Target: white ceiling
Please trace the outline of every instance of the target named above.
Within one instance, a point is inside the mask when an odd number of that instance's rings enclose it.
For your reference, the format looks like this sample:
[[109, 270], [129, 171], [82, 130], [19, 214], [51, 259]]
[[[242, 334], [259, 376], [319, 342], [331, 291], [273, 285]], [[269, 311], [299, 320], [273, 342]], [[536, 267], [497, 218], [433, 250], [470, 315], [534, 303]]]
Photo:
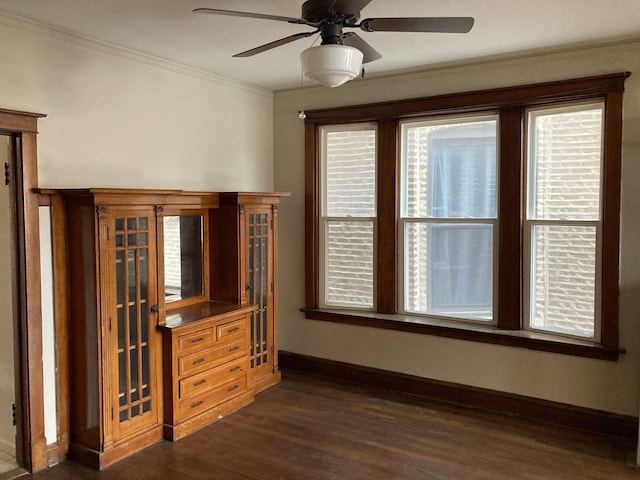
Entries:
[[[27, 18], [52, 27], [148, 54], [226, 77], [276, 90], [300, 86], [299, 53], [314, 43], [316, 37], [309, 37], [249, 58], [231, 58], [234, 54], [307, 29], [310, 27], [265, 20], [196, 14], [191, 10], [201, 7], [248, 11], [291, 17], [300, 17], [303, 0], [0, 0], [0, 12]], [[417, 16], [471, 16], [476, 19], [471, 33], [463, 34], [357, 32], [384, 57], [367, 65], [367, 75], [374, 76], [401, 71], [422, 69], [431, 65], [472, 60], [479, 57], [514, 54], [640, 38], [640, 0], [374, 0], [363, 10], [361, 18]]]

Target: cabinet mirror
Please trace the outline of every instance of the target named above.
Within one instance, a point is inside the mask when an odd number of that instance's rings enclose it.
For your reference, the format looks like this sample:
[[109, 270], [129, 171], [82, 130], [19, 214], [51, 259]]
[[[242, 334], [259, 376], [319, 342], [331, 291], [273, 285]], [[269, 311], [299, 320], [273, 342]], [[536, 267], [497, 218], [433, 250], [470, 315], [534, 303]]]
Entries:
[[163, 220], [164, 252], [164, 268], [165, 302], [170, 303], [202, 296], [205, 294], [204, 263], [204, 215], [173, 215], [165, 216]]

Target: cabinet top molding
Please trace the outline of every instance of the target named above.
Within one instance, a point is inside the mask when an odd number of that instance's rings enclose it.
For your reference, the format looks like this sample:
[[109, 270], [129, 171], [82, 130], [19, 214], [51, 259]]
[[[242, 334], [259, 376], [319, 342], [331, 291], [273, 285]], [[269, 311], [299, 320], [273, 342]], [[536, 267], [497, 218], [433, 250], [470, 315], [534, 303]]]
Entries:
[[176, 189], [142, 189], [120, 188], [80, 188], [62, 189], [38, 188], [33, 191], [43, 197], [48, 197], [60, 195], [64, 197], [85, 197], [87, 202], [96, 205], [150, 205], [157, 206], [162, 205], [182, 207], [205, 208], [218, 208], [221, 198], [228, 199], [232, 198], [250, 203], [252, 199], [258, 199], [288, 197], [291, 193], [281, 192], [222, 192], [188, 191]]

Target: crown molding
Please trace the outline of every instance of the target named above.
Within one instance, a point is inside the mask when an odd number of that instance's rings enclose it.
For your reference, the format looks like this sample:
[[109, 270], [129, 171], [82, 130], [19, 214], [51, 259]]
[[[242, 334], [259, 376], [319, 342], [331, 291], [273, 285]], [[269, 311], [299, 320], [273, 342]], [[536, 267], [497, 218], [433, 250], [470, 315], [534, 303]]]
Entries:
[[0, 26], [8, 27], [72, 45], [89, 49], [142, 64], [213, 83], [217, 85], [241, 90], [255, 94], [272, 97], [273, 91], [256, 85], [239, 81], [200, 69], [192, 67], [101, 40], [89, 37], [23, 17], [0, 11]]

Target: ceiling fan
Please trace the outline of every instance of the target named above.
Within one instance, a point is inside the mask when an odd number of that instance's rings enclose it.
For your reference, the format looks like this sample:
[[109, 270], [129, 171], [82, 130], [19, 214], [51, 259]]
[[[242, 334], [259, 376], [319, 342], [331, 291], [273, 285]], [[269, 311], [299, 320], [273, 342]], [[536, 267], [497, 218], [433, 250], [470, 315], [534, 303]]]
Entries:
[[197, 8], [193, 12], [201, 13], [278, 21], [309, 26], [314, 30], [288, 36], [234, 55], [234, 57], [249, 57], [272, 49], [319, 33], [322, 41], [320, 46], [307, 49], [301, 55], [305, 75], [329, 86], [338, 86], [360, 74], [362, 64], [380, 59], [383, 56], [355, 32], [344, 32], [345, 29], [360, 29], [366, 32], [417, 32], [466, 33], [470, 31], [474, 23], [473, 17], [416, 17], [394, 18], [368, 18], [360, 21], [361, 10], [369, 4], [372, 0], [308, 0], [303, 3], [301, 18], [288, 17], [257, 13], [206, 8]]

